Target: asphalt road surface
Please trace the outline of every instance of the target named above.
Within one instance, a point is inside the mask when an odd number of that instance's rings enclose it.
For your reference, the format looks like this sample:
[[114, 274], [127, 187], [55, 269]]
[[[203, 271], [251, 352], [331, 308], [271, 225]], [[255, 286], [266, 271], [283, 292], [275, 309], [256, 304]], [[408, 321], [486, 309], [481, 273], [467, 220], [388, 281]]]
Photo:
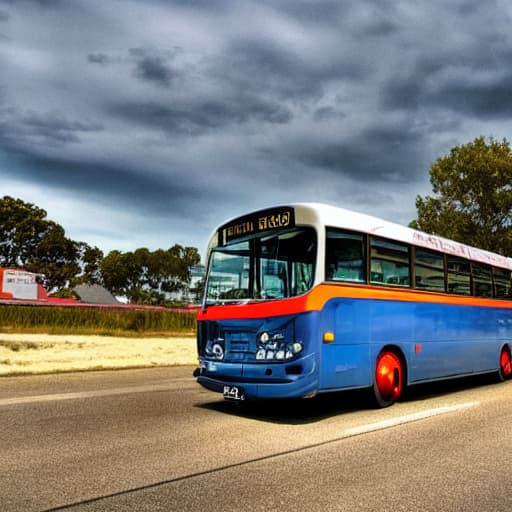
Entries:
[[414, 390], [405, 401], [383, 410], [370, 409], [361, 393], [343, 393], [321, 400], [264, 403], [240, 407], [222, 400], [220, 396], [201, 389], [191, 376], [192, 367], [133, 370], [0, 379], [0, 511], [20, 511], [255, 511], [260, 510], [313, 511], [509, 511], [512, 506], [512, 382], [495, 385], [482, 378], [425, 386]]

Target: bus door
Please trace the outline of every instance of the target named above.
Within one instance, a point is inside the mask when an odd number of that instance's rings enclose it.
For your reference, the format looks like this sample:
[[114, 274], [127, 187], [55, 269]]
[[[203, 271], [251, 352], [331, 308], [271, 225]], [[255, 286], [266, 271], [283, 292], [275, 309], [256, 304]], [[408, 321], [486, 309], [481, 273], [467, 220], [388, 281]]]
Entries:
[[[371, 384], [369, 366], [369, 353], [368, 334], [369, 330], [367, 322], [360, 322], [363, 306], [361, 301], [349, 299], [338, 299], [327, 304], [323, 313], [322, 345], [320, 369], [320, 389], [338, 389], [369, 386]], [[326, 333], [332, 333], [332, 342], [329, 335], [326, 341]]]

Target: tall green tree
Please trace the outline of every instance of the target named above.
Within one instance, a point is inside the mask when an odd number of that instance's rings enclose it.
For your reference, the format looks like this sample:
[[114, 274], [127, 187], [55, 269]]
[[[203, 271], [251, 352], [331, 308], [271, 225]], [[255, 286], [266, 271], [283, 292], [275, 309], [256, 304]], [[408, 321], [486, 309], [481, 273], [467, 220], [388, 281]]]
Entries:
[[104, 285], [107, 289], [115, 295], [124, 296], [128, 296], [130, 287], [128, 264], [129, 257], [118, 250], [113, 250], [104, 257], [100, 263], [100, 269]]
[[77, 251], [75, 242], [66, 237], [64, 229], [58, 224], [48, 219], [46, 211], [30, 203], [4, 195], [0, 200], [0, 266], [21, 267], [36, 273], [41, 273], [45, 275], [45, 285], [49, 291], [66, 286], [79, 270], [77, 263]]
[[80, 268], [79, 274], [71, 281], [73, 286], [80, 284], [102, 284], [103, 282], [100, 267], [101, 262], [104, 256], [103, 252], [96, 246], [93, 247], [84, 242], [76, 242], [76, 246], [78, 258], [78, 264]]
[[33, 204], [4, 195], [0, 200], [0, 266], [9, 267], [25, 267], [33, 258], [38, 246], [51, 229], [50, 222], [47, 218], [47, 212]]
[[512, 152], [508, 140], [498, 141], [492, 138], [486, 139], [482, 136], [464, 145], [452, 147], [449, 155], [440, 158], [430, 167], [430, 179], [435, 196], [416, 197], [417, 219], [410, 223], [411, 227], [505, 255], [512, 256]]
[[164, 255], [164, 259], [162, 263], [163, 278], [161, 284], [162, 291], [170, 293], [182, 291], [189, 287], [190, 279], [190, 267], [199, 263], [200, 257], [196, 248], [188, 247], [184, 247], [178, 244], [176, 244], [167, 250]]
[[77, 244], [72, 240], [66, 237], [64, 229], [59, 225], [51, 221], [48, 223], [48, 229], [35, 249], [31, 259], [25, 266], [28, 271], [45, 274], [45, 286], [48, 291], [53, 291], [67, 286], [80, 270], [78, 263], [78, 255]]

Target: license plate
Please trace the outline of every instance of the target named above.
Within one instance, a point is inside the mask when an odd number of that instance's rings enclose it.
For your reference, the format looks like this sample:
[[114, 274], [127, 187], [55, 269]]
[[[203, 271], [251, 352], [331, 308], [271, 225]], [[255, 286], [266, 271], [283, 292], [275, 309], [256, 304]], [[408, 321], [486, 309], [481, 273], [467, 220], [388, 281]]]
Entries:
[[224, 389], [223, 394], [225, 399], [230, 400], [244, 400], [245, 398], [243, 391], [243, 389], [237, 386], [224, 385]]

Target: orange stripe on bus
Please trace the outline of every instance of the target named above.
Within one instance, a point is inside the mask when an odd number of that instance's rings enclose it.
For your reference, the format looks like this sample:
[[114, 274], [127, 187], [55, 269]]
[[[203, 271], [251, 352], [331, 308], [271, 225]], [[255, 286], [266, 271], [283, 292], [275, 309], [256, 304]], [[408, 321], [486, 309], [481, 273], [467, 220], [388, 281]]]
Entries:
[[365, 285], [344, 284], [320, 284], [303, 296], [279, 300], [248, 304], [232, 304], [220, 306], [209, 306], [200, 310], [197, 317], [199, 321], [206, 320], [262, 318], [266, 317], [287, 315], [310, 311], [321, 311], [329, 300], [339, 298], [428, 303], [464, 306], [471, 306], [512, 309], [512, 301], [445, 294], [411, 289], [378, 287]]
[[512, 309], [512, 301], [479, 297], [451, 295], [410, 289], [377, 287], [364, 285], [330, 284], [321, 284], [312, 290], [308, 295], [306, 310], [321, 310], [329, 299], [337, 298], [368, 299], [407, 302], [415, 302], [469, 306], [490, 307], [494, 308], [499, 307]]

